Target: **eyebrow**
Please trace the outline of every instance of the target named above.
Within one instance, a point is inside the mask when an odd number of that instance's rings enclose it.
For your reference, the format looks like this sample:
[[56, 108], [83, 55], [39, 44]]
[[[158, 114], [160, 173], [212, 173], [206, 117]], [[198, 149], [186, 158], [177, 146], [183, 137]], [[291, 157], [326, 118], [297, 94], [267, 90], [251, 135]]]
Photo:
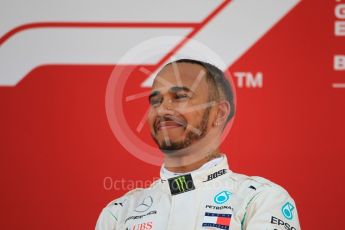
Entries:
[[[185, 86], [174, 86], [170, 88], [169, 91], [170, 92], [175, 93], [181, 91], [185, 91], [190, 92], [194, 94], [195, 94], [191, 89]], [[149, 96], [148, 98], [150, 101], [152, 97], [156, 96], [161, 94], [161, 92], [157, 90], [153, 91]]]
[[172, 87], [171, 87], [169, 91], [173, 92], [184, 91], [190, 92], [194, 93], [192, 90], [185, 86], [174, 86]]

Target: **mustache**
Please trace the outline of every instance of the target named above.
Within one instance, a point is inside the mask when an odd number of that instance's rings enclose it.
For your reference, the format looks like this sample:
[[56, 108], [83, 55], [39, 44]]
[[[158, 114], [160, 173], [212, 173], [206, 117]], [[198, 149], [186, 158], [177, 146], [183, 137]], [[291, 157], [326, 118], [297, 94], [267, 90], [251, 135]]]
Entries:
[[187, 125], [187, 123], [185, 119], [181, 118], [178, 117], [173, 115], [167, 114], [166, 114], [162, 116], [158, 116], [155, 121], [155, 128], [157, 128], [158, 124], [163, 121], [172, 121], [177, 123], [184, 127], [188, 126]]

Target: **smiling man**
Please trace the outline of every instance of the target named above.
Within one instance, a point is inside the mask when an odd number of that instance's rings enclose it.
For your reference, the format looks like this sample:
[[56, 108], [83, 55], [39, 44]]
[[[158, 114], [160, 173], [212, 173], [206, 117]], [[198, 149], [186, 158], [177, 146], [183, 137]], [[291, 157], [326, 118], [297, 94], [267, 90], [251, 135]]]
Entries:
[[250, 177], [232, 172], [228, 166], [226, 155], [219, 151], [222, 134], [228, 124], [232, 122], [235, 111], [234, 96], [232, 88], [225, 74], [215, 66], [201, 61], [187, 59], [183, 59], [168, 64], [157, 74], [152, 87], [152, 91], [149, 97], [150, 107], [148, 122], [152, 137], [164, 156], [164, 163], [161, 168], [161, 179], [154, 182], [149, 188], [132, 190], [103, 209], [96, 226], [96, 230], [111, 230], [128, 229], [133, 230], [156, 229], [160, 230], [205, 229], [260, 230], [275, 229], [295, 230], [300, 229], [295, 202], [283, 188], [261, 177]]

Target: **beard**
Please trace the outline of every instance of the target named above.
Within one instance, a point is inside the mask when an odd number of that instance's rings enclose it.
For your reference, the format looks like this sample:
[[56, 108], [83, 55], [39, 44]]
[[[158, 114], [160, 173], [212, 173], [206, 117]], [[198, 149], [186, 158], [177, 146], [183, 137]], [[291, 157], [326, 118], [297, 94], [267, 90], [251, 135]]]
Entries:
[[185, 148], [189, 146], [194, 142], [201, 139], [202, 138], [207, 134], [208, 129], [207, 127], [209, 119], [210, 109], [212, 108], [208, 107], [203, 114], [202, 120], [201, 120], [199, 124], [195, 127], [193, 127], [201, 132], [199, 133], [194, 132], [191, 130], [187, 130], [186, 136], [184, 140], [180, 141], [174, 142], [170, 140], [170, 142], [164, 141], [160, 144], [159, 142], [155, 136], [151, 133], [151, 135], [153, 139], [158, 146], [161, 151], [165, 153], [169, 153], [177, 151]]

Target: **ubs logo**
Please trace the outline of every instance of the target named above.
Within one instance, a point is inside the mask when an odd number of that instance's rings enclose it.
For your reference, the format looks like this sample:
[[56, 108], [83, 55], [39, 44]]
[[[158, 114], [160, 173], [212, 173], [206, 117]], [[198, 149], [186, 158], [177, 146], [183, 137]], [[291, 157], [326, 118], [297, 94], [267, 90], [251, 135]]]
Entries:
[[143, 223], [134, 225], [132, 226], [134, 227], [130, 228], [127, 227], [126, 230], [148, 230], [152, 229], [153, 225], [153, 223], [151, 222], [145, 222], [147, 223]]

